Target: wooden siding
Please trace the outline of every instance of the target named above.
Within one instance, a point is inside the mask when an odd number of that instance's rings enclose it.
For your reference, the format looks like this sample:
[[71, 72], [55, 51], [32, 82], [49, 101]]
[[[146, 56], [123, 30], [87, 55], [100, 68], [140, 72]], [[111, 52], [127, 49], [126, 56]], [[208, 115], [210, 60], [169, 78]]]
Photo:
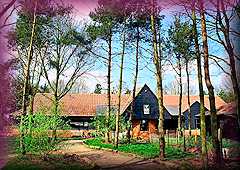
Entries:
[[[155, 95], [149, 88], [149, 87], [145, 85], [138, 94], [135, 99], [134, 108], [133, 120], [134, 119], [158, 119], [159, 116], [158, 111], [159, 110], [157, 97]], [[149, 105], [150, 107], [150, 114], [144, 114], [143, 106], [145, 105]]]
[[[139, 92], [135, 98], [134, 109], [133, 108], [134, 113], [133, 114], [133, 119], [144, 119], [151, 120], [153, 119], [158, 120], [159, 116], [159, 111], [158, 100], [154, 93], [151, 90], [147, 85], [144, 85], [144, 86]], [[164, 118], [167, 119], [171, 119], [172, 117], [170, 113], [165, 109], [164, 110]], [[150, 114], [144, 114], [144, 108], [143, 110], [144, 105], [149, 105], [150, 107]], [[128, 107], [123, 114], [124, 116], [128, 117], [131, 110], [131, 103]]]
[[[196, 123], [196, 119], [200, 118], [201, 117], [196, 117], [196, 115], [200, 114], [200, 103], [197, 101], [193, 103], [190, 107], [192, 120], [191, 121], [192, 125], [192, 129], [196, 129], [197, 127]], [[189, 113], [187, 109], [184, 113], [183, 111], [183, 113], [185, 120], [185, 128], [188, 128], [188, 121], [189, 117], [188, 119], [189, 115], [188, 117]], [[206, 111], [209, 109], [205, 108], [205, 112]]]

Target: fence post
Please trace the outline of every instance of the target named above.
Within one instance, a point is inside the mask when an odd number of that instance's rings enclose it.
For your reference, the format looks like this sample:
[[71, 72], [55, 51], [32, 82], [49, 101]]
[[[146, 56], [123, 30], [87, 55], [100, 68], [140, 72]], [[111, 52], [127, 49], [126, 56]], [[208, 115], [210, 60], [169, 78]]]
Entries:
[[218, 139], [220, 143], [221, 159], [223, 158], [223, 150], [222, 137], [222, 136], [223, 123], [224, 123], [221, 119], [220, 121], [220, 126], [218, 130]]
[[176, 134], [175, 132], [176, 140], [177, 142], [176, 142], [178, 146], [178, 131], [179, 130], [175, 130]]
[[168, 148], [170, 144], [169, 143], [169, 130], [168, 129], [166, 130], [167, 136]]
[[195, 129], [194, 134], [195, 139], [194, 137], [195, 140], [195, 144], [197, 144], [197, 129]]

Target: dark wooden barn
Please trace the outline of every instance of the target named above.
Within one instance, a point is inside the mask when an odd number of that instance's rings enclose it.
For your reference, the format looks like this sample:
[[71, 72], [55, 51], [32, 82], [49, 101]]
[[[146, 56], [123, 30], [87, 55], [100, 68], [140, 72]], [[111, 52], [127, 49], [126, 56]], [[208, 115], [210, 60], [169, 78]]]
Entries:
[[[136, 95], [135, 99], [131, 101], [123, 111], [123, 115], [128, 117], [132, 112], [132, 128], [133, 126], [132, 133], [135, 138], [136, 137], [148, 138], [150, 134], [155, 133], [157, 133], [159, 118], [159, 107], [158, 100], [156, 96], [146, 84], [139, 90], [139, 91]], [[176, 106], [166, 105], [164, 108], [164, 129], [176, 130], [177, 128], [178, 116], [177, 117], [178, 112], [176, 112]], [[164, 96], [165, 100], [167, 96]], [[133, 113], [131, 110], [133, 107]]]

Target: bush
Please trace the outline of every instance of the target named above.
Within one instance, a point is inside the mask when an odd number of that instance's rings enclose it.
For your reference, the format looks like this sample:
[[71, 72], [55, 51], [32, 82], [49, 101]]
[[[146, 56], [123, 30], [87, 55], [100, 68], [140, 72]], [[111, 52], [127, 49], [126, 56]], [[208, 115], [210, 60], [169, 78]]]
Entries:
[[[57, 141], [53, 140], [50, 135], [52, 135], [50, 130], [61, 129], [67, 128], [67, 124], [63, 121], [61, 117], [55, 114], [53, 115], [46, 115], [45, 111], [41, 111], [36, 113], [32, 115], [29, 114], [23, 117], [22, 118], [22, 123], [18, 127], [21, 133], [24, 135], [23, 140], [23, 144], [25, 148], [25, 151], [29, 153], [36, 154], [36, 153], [43, 154], [50, 151], [51, 150], [56, 149], [56, 145]], [[17, 152], [22, 152], [20, 147], [19, 149], [18, 147]], [[19, 143], [21, 135], [17, 140]]]
[[[96, 130], [96, 134], [95, 132], [96, 137], [104, 137], [105, 133], [108, 132], [115, 131], [116, 125], [116, 111], [114, 110], [112, 110], [110, 114], [110, 116], [108, 120], [109, 121], [109, 125], [107, 128], [106, 121], [107, 121], [105, 116], [105, 112], [103, 112], [92, 119], [94, 121], [91, 123], [91, 127], [92, 125]], [[118, 132], [124, 132], [128, 129], [129, 125], [129, 122], [125, 120], [125, 118], [121, 116], [120, 115], [119, 125], [120, 131]]]

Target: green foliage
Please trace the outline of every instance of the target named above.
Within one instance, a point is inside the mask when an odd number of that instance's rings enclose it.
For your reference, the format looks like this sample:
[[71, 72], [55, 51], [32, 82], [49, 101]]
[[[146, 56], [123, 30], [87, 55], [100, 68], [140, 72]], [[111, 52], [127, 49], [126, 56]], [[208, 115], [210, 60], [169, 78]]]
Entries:
[[[63, 129], [68, 128], [68, 126], [59, 115], [56, 114], [48, 115], [44, 111], [40, 111], [33, 114], [34, 115], [27, 114], [26, 116], [22, 117], [22, 125], [17, 126], [21, 132], [23, 132], [24, 136], [23, 140], [26, 151], [27, 152], [34, 154], [43, 154], [52, 150], [56, 148], [56, 141], [51, 140], [51, 131], [49, 130], [59, 129]], [[21, 152], [21, 150], [17, 148], [17, 152]], [[16, 140], [19, 142], [19, 139]]]
[[100, 7], [96, 9], [95, 12], [90, 12], [89, 17], [90, 15], [91, 19], [96, 23], [93, 25], [89, 25], [87, 29], [87, 31], [89, 34], [92, 40], [94, 40], [98, 39], [98, 38], [107, 40], [108, 38], [112, 36], [112, 30], [114, 26], [114, 20], [113, 16], [112, 16], [110, 11], [107, 10], [102, 7]]
[[[202, 137], [198, 136], [196, 142], [195, 141], [195, 137], [193, 136], [191, 137], [186, 137], [186, 146], [187, 148], [196, 147], [201, 147], [201, 138]], [[165, 142], [166, 140], [166, 145], [179, 145], [183, 146], [184, 139], [183, 137], [179, 137], [178, 141], [177, 142], [177, 138], [173, 137], [169, 137], [169, 139], [166, 136]], [[169, 141], [169, 144], [168, 142]]]
[[126, 94], [131, 94], [131, 90], [128, 88], [126, 88], [125, 93]]
[[[72, 12], [72, 7], [70, 6], [53, 5], [47, 4], [44, 9], [45, 11], [41, 11], [41, 9], [37, 9], [36, 16], [36, 21], [34, 35], [33, 44], [33, 48], [39, 48], [39, 49], [43, 48], [46, 44], [47, 43], [49, 43], [51, 31], [50, 33], [49, 28], [56, 29], [57, 27], [53, 28], [55, 21], [54, 23], [54, 18], [62, 17], [67, 16]], [[17, 16], [16, 28], [12, 31], [10, 33], [9, 40], [9, 44], [13, 47], [20, 47], [19, 50], [24, 50], [28, 48], [32, 32], [33, 16], [32, 12], [27, 11], [27, 10], [22, 9], [18, 11]]]
[[235, 99], [234, 93], [230, 91], [221, 89], [217, 94], [218, 96], [226, 102], [229, 103], [234, 101]]
[[40, 91], [43, 93], [50, 93], [50, 89], [48, 85], [46, 84], [42, 85], [40, 85]]
[[223, 148], [239, 148], [240, 150], [240, 142], [231, 140], [229, 139], [222, 139], [222, 142]]
[[96, 94], [101, 94], [102, 89], [101, 84], [96, 84], [96, 86], [94, 92]]
[[108, 143], [104, 143], [104, 141], [100, 138], [96, 138], [94, 139], [88, 139], [84, 141], [84, 143], [90, 146], [93, 146], [103, 148], [107, 148], [112, 149], [115, 147], [113, 145]]
[[[91, 139], [85, 140], [85, 143], [90, 146], [93, 146], [101, 148], [116, 149], [119, 151], [136, 154], [144, 157], [145, 158], [154, 158], [159, 156], [159, 144], [155, 143], [146, 143], [122, 144], [117, 148], [113, 147], [115, 146], [111, 144], [106, 144], [102, 139], [98, 138], [94, 139]], [[193, 154], [187, 152], [183, 152], [182, 149], [174, 147], [170, 146], [172, 147], [167, 147], [165, 148], [166, 150], [167, 159], [179, 159], [191, 156], [193, 156]]]
[[105, 1], [99, 1], [98, 4], [97, 8], [89, 14], [89, 15], [93, 22], [93, 24], [89, 25], [87, 29], [87, 31], [92, 40], [94, 41], [97, 39], [102, 39], [108, 41], [112, 36], [114, 32], [119, 32], [118, 28], [125, 20], [126, 13], [125, 8], [126, 3], [123, 1], [116, 1], [112, 2], [108, 1], [104, 2]]
[[[29, 45], [31, 35], [33, 18], [25, 13], [21, 11], [18, 14], [18, 16], [15, 30], [12, 33], [16, 35], [13, 37], [11, 37], [10, 41], [9, 41], [12, 46], [17, 46], [21, 48], [21, 50], [27, 49]], [[46, 34], [44, 32], [44, 28], [48, 27], [50, 24], [50, 17], [41, 15], [36, 17], [36, 21], [35, 32], [34, 36], [35, 36], [33, 44], [34, 47], [40, 48], [44, 45], [46, 37], [45, 38]]]
[[[105, 116], [105, 111], [104, 111], [93, 118], [93, 123], [92, 121], [91, 126], [95, 127], [95, 128], [97, 132], [97, 136], [104, 136], [104, 135], [106, 132], [115, 131], [116, 125], [116, 110], [112, 109], [111, 113], [110, 111], [110, 116], [108, 120], [109, 120], [109, 126], [106, 125], [107, 120]], [[129, 126], [129, 122], [125, 120], [125, 118], [121, 116], [120, 119], [119, 126], [120, 124], [119, 132], [125, 132], [126, 130]]]
[[[179, 55], [180, 57], [184, 57], [186, 61], [189, 61], [192, 57], [191, 46], [192, 48], [193, 44], [192, 28], [189, 22], [181, 22], [180, 17], [175, 16], [175, 20], [173, 24], [171, 25], [169, 31], [168, 29], [169, 41], [167, 46], [169, 47], [169, 48], [175, 55]], [[175, 56], [177, 57], [179, 56]]]

